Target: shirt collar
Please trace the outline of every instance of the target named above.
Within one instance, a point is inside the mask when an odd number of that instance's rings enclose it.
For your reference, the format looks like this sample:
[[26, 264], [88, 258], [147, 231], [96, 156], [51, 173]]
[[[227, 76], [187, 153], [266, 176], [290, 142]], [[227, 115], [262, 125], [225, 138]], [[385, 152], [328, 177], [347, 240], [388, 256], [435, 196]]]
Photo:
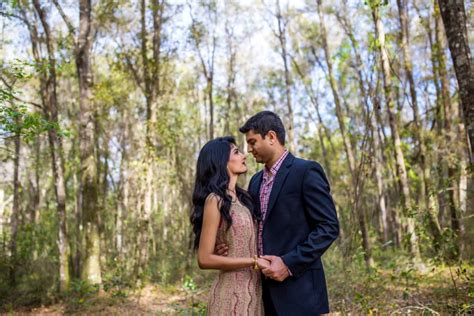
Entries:
[[269, 170], [265, 165], [264, 169], [264, 173], [263, 175], [265, 179], [271, 178], [273, 176], [277, 173], [282, 164], [282, 163], [289, 153], [287, 149], [285, 149], [285, 150], [278, 160], [274, 163], [272, 167]]

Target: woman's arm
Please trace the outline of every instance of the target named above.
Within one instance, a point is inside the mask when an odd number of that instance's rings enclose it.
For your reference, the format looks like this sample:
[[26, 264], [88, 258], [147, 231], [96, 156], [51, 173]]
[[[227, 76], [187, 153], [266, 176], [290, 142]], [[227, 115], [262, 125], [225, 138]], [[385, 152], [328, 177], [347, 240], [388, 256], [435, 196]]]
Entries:
[[[208, 197], [205, 203], [203, 221], [198, 252], [198, 264], [201, 269], [208, 269], [231, 270], [253, 266], [254, 262], [254, 258], [235, 258], [221, 256], [214, 254], [214, 250], [215, 246], [217, 233], [221, 217], [219, 210], [219, 198], [215, 195]], [[263, 259], [259, 259], [259, 264]]]

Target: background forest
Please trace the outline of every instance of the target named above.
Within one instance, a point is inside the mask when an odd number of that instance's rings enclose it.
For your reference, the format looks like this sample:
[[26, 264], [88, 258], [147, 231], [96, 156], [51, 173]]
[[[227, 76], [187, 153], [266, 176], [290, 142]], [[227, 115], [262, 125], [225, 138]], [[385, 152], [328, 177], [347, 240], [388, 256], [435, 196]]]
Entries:
[[[195, 163], [200, 147], [216, 136], [234, 135], [245, 150], [245, 140], [237, 129], [253, 114], [266, 108], [281, 114], [288, 131], [288, 148], [296, 155], [321, 162], [329, 178], [341, 225], [341, 235], [324, 257], [332, 311], [344, 313], [473, 313], [474, 189], [468, 135], [474, 140], [474, 70], [472, 66], [472, 5], [470, 1], [394, 0], [233, 1], [167, 0], [13, 0], [0, 2], [0, 312], [113, 313], [194, 314], [205, 312], [206, 294], [215, 273], [198, 270], [192, 246], [192, 232], [189, 221]], [[249, 174], [241, 178], [243, 187], [259, 166], [249, 157]], [[462, 9], [454, 19], [446, 19], [455, 5]]]

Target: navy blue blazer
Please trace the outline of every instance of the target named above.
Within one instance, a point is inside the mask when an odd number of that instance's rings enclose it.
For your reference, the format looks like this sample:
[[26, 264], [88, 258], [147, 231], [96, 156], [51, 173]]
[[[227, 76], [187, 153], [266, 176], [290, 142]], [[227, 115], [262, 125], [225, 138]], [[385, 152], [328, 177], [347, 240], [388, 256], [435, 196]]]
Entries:
[[[329, 184], [322, 167], [317, 162], [296, 158], [290, 152], [285, 159], [276, 175], [272, 189], [263, 228], [263, 254], [280, 256], [293, 274], [282, 282], [275, 281], [270, 279], [264, 280], [278, 314], [285, 315], [315, 315], [329, 312], [327, 291], [321, 257], [338, 236], [339, 232], [339, 225], [336, 213], [335, 205], [331, 196]], [[256, 206], [260, 208], [259, 195], [264, 171], [260, 171], [251, 178], [249, 185], [249, 192], [256, 202]]]

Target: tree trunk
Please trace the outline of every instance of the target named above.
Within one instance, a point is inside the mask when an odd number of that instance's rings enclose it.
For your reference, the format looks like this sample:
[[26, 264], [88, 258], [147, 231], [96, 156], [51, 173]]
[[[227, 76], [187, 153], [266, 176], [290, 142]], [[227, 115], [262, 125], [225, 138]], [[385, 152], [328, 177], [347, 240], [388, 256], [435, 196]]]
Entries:
[[415, 220], [407, 213], [411, 211], [411, 202], [410, 193], [404, 155], [402, 151], [399, 129], [394, 107], [394, 88], [391, 79], [391, 71], [385, 44], [385, 34], [379, 11], [379, 5], [375, 0], [372, 4], [372, 15], [376, 31], [376, 36], [378, 39], [378, 47], [380, 55], [380, 61], [383, 74], [384, 89], [386, 108], [394, 145], [394, 151], [396, 162], [396, 169], [399, 182], [400, 190], [403, 196], [403, 205], [406, 216], [407, 232], [409, 235], [409, 249], [413, 259], [420, 262], [420, 256], [418, 239], [415, 230]]
[[[357, 193], [357, 184], [359, 179], [356, 178], [363, 173], [356, 171], [355, 154], [352, 145], [346, 130], [346, 126], [344, 120], [344, 115], [336, 81], [333, 72], [332, 56], [330, 54], [327, 36], [327, 33], [323, 15], [321, 11], [322, 0], [317, 0], [317, 8], [319, 19], [321, 36], [325, 58], [328, 70], [328, 78], [333, 96], [336, 114], [347, 158], [349, 170], [351, 175], [352, 186], [354, 189], [354, 201], [358, 200]], [[364, 256], [367, 267], [373, 266], [374, 262], [371, 253], [371, 249], [364, 209], [359, 205], [355, 205], [356, 210], [359, 223], [359, 226], [362, 237], [362, 241], [364, 252]]]
[[[13, 185], [13, 203], [12, 212], [10, 220], [11, 230], [11, 238], [9, 246], [10, 256], [9, 278], [11, 286], [15, 286], [16, 284], [17, 251], [17, 237], [19, 221], [20, 211], [20, 186], [19, 173], [21, 141], [20, 131], [17, 131], [13, 138], [14, 140], [14, 162]], [[15, 119], [18, 126], [20, 124], [19, 119]]]
[[285, 92], [287, 112], [287, 125], [289, 150], [294, 152], [296, 148], [294, 134], [294, 119], [292, 103], [291, 98], [291, 76], [288, 62], [287, 43], [286, 23], [283, 18], [281, 11], [280, 4], [279, 0], [276, 0], [277, 13], [276, 15], [278, 26], [278, 31], [277, 35], [280, 45], [281, 52], [280, 54], [282, 58], [284, 69]]
[[421, 176], [422, 180], [421, 183], [420, 198], [425, 207], [427, 216], [430, 222], [431, 230], [434, 237], [434, 248], [438, 249], [441, 242], [441, 228], [437, 216], [438, 212], [434, 198], [434, 194], [430, 177], [429, 165], [427, 163], [427, 152], [423, 132], [423, 126], [420, 118], [415, 83], [413, 73], [413, 69], [410, 50], [409, 49], [408, 17], [406, 0], [397, 0], [400, 25], [401, 33], [400, 31], [402, 53], [403, 57], [403, 65], [409, 85], [411, 104], [413, 110], [414, 134], [418, 147], [418, 152], [420, 160]]
[[464, 1], [460, 0], [438, 0], [440, 10], [443, 21], [457, 79], [459, 88], [459, 93], [462, 106], [462, 117], [464, 121], [468, 136], [468, 145], [471, 163], [474, 163], [474, 84], [474, 73], [472, 67], [472, 59], [471, 52], [468, 41], [466, 12], [465, 13]]
[[[59, 286], [60, 292], [64, 293], [69, 289], [70, 279], [69, 257], [70, 253], [67, 229], [66, 210], [66, 185], [64, 175], [64, 162], [62, 141], [55, 128], [48, 129], [48, 136], [52, 166], [54, 182], [54, 187], [56, 199], [56, 204], [59, 227], [58, 232], [59, 264]], [[38, 0], [33, 0], [34, 6], [39, 17], [45, 33], [45, 39], [48, 57], [48, 72], [44, 74], [45, 87], [41, 91], [45, 113], [49, 121], [59, 126], [58, 113], [58, 105], [56, 89], [57, 88], [56, 75], [56, 61], [54, 56], [53, 39], [52, 41], [50, 26], [47, 20], [46, 13], [40, 4]], [[40, 59], [36, 62], [42, 62]]]
[[92, 20], [91, 15], [92, 11], [91, 0], [79, 0], [79, 32], [76, 45], [76, 50], [75, 54], [80, 95], [79, 104], [80, 108], [79, 119], [79, 135], [80, 161], [81, 177], [82, 221], [85, 238], [85, 247], [83, 255], [82, 279], [86, 280], [92, 284], [102, 284], [100, 260], [100, 246], [98, 206], [98, 202], [99, 182], [97, 176], [97, 166], [94, 149], [95, 134], [94, 121], [94, 108], [92, 102], [92, 80], [91, 59], [90, 57], [92, 45]]
[[[439, 0], [438, 3], [445, 30], [458, 83], [461, 106], [461, 117], [465, 124], [465, 128], [467, 132], [467, 146], [471, 163], [474, 164], [474, 73], [472, 67], [472, 59], [471, 52], [468, 41], [466, 12], [463, 1], [455, 0], [451, 1]], [[448, 173], [449, 197], [449, 203], [451, 219], [451, 227], [457, 238], [460, 244], [460, 225], [455, 204], [454, 189], [456, 173], [453, 166], [449, 165]], [[454, 136], [449, 133], [452, 130], [448, 130], [449, 136]], [[459, 257], [459, 250], [456, 256]]]

